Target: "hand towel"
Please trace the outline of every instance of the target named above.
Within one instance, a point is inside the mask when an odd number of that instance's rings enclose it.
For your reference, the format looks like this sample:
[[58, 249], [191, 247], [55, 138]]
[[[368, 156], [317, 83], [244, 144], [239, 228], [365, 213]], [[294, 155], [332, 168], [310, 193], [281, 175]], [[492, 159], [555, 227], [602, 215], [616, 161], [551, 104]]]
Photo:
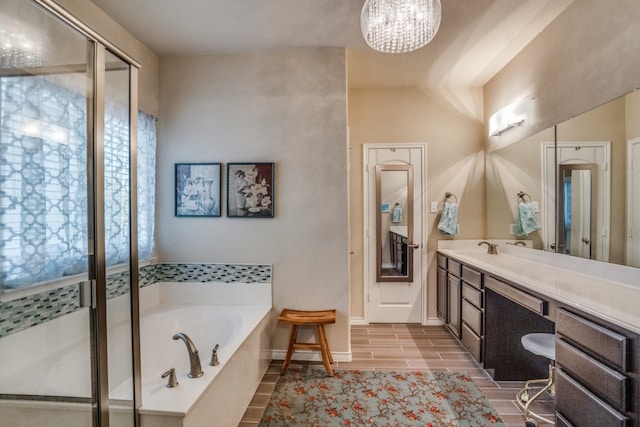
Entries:
[[445, 202], [437, 228], [446, 235], [453, 236], [457, 235], [459, 231], [458, 222], [458, 205], [455, 203], [449, 203]]
[[402, 208], [398, 205], [400, 204], [396, 204], [392, 211], [392, 223], [401, 223], [402, 221]]
[[532, 203], [523, 202], [519, 202], [516, 216], [515, 233], [518, 236], [526, 236], [533, 232], [542, 229], [535, 216], [531, 204]]

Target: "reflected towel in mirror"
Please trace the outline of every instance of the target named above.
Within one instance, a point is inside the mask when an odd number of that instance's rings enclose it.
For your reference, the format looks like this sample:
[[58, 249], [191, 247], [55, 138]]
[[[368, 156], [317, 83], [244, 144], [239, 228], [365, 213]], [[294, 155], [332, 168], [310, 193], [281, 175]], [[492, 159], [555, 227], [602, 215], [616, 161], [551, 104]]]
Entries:
[[516, 236], [525, 236], [542, 228], [535, 217], [533, 208], [531, 203], [525, 202], [519, 202], [518, 205], [516, 217], [515, 232]]
[[458, 222], [458, 207], [457, 203], [451, 203], [445, 202], [437, 228], [446, 235], [453, 236], [458, 235], [459, 231]]
[[402, 221], [402, 209], [398, 203], [396, 203], [396, 204], [392, 211], [392, 223], [401, 223]]

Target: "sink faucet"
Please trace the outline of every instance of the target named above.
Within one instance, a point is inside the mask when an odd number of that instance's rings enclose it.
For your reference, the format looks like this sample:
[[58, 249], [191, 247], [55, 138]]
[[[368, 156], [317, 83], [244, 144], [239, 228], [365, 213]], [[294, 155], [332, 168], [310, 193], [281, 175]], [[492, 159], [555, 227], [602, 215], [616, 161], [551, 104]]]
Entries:
[[178, 333], [173, 336], [174, 340], [182, 339], [186, 346], [189, 354], [190, 366], [190, 373], [187, 375], [191, 378], [197, 378], [203, 376], [203, 370], [202, 370], [198, 351], [194, 344], [191, 340], [186, 334], [182, 333]]
[[490, 254], [497, 255], [497, 244], [486, 241], [482, 241], [478, 243], [478, 246], [485, 244], [487, 245], [487, 253]]

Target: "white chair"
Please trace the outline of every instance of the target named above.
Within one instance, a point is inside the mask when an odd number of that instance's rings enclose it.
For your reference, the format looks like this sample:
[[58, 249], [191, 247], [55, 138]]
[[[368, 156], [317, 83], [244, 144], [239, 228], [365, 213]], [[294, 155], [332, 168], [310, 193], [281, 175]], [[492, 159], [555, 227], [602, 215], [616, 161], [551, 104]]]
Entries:
[[[554, 422], [529, 410], [531, 404], [543, 394], [548, 391], [553, 395], [554, 393], [555, 357], [555, 335], [548, 333], [532, 333], [522, 336], [521, 341], [524, 348], [531, 353], [544, 357], [550, 360], [549, 365], [549, 377], [544, 379], [529, 380], [525, 382], [525, 386], [517, 394], [517, 402], [524, 409], [525, 427], [535, 427], [538, 425], [537, 421], [554, 424]], [[541, 388], [531, 396], [532, 384], [534, 388]]]

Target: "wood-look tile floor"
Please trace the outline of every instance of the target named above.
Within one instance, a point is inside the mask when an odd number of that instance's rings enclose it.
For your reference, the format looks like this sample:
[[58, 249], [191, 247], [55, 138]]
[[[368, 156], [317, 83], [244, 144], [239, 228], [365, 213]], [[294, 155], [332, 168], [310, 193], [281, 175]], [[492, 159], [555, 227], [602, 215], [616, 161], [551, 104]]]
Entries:
[[[524, 382], [495, 382], [450, 333], [445, 327], [397, 324], [373, 324], [351, 327], [352, 362], [335, 362], [332, 368], [346, 370], [352, 369], [367, 370], [442, 370], [464, 372], [471, 377], [509, 427], [524, 426], [524, 418], [515, 398], [517, 391], [522, 388]], [[238, 427], [254, 427], [258, 425], [265, 407], [279, 377], [282, 361], [274, 361], [269, 368], [244, 415]], [[554, 400], [547, 394], [533, 405], [533, 411], [553, 420]], [[553, 424], [538, 423], [540, 427], [547, 427]], [[318, 361], [318, 367], [324, 369]], [[294, 361], [291, 363], [308, 363]]]

